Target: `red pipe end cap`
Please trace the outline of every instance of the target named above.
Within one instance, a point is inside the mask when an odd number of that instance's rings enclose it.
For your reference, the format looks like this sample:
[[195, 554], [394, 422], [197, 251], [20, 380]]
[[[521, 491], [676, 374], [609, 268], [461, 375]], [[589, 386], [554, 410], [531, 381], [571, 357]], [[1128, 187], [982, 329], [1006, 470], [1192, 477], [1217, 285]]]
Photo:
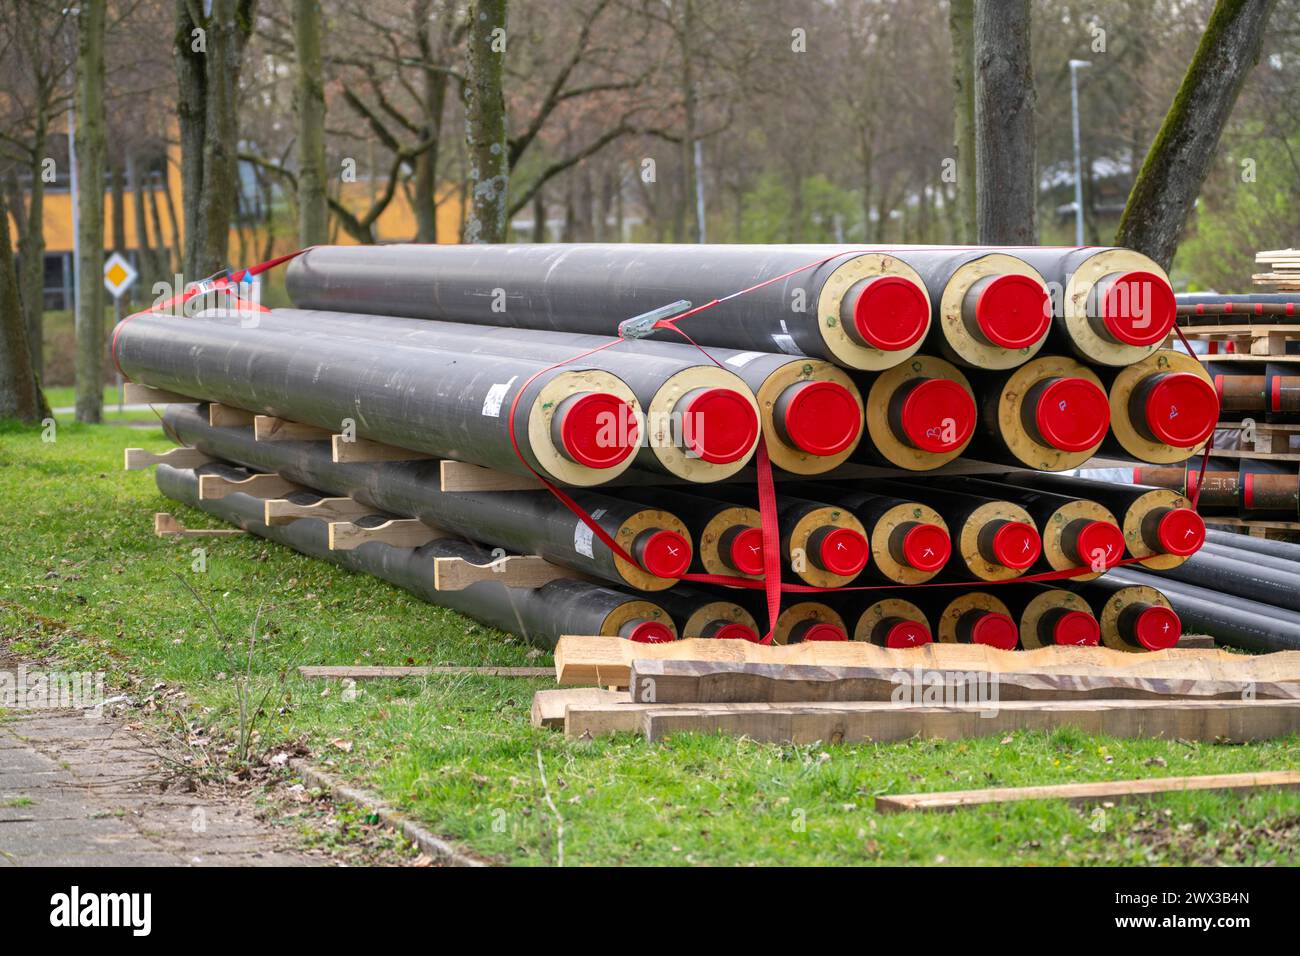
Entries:
[[816, 622], [807, 627], [804, 631], [802, 637], [802, 641], [848, 641], [848, 636], [842, 629], [832, 624], [821, 622]]
[[1135, 638], [1140, 645], [1152, 651], [1167, 649], [1176, 645], [1181, 636], [1181, 620], [1172, 609], [1159, 605], [1155, 605], [1140, 612], [1134, 628]]
[[1181, 556], [1188, 556], [1197, 552], [1204, 544], [1206, 536], [1206, 527], [1202, 518], [1197, 512], [1189, 508], [1176, 508], [1171, 510], [1160, 519], [1157, 525], [1157, 539], [1162, 550], [1166, 553]]
[[881, 276], [868, 281], [853, 307], [853, 323], [861, 339], [873, 347], [882, 351], [895, 351], [911, 348], [926, 334], [930, 319], [930, 308], [926, 294], [914, 281], [900, 276]]
[[1110, 406], [1106, 393], [1091, 381], [1081, 378], [1060, 378], [1048, 385], [1040, 394], [1034, 412], [1034, 418], [1039, 434], [1048, 445], [1066, 452], [1079, 452], [1094, 448], [1102, 442], [1109, 426]]
[[714, 636], [718, 639], [737, 639], [757, 643], [760, 639], [759, 635], [751, 628], [743, 624], [737, 623], [729, 623], [718, 629]]
[[702, 460], [714, 464], [728, 464], [742, 459], [752, 451], [758, 437], [759, 421], [755, 410], [742, 394], [732, 389], [719, 387], [705, 389], [688, 398], [682, 411], [682, 433], [687, 447]]
[[657, 530], [641, 533], [636, 542], [637, 556], [645, 570], [656, 577], [667, 578], [677, 578], [686, 572], [691, 562], [692, 552], [690, 542], [682, 536], [670, 530]]
[[913, 621], [901, 621], [893, 625], [887, 630], [884, 640], [886, 647], [899, 648], [918, 647], [932, 642], [932, 635], [928, 628], [922, 623]]
[[814, 381], [792, 386], [795, 391], [785, 410], [783, 423], [785, 434], [794, 445], [804, 452], [819, 456], [833, 456], [846, 450], [859, 438], [862, 425], [862, 411], [852, 394], [840, 384], [828, 381]]
[[760, 528], [747, 528], [734, 536], [731, 543], [728, 556], [733, 567], [744, 575], [761, 575], [764, 569], [763, 552], [763, 534]]
[[1108, 332], [1119, 342], [1136, 346], [1149, 346], [1165, 340], [1175, 322], [1177, 313], [1176, 298], [1168, 282], [1159, 276], [1149, 272], [1136, 271], [1122, 274], [1108, 284], [1102, 301], [1100, 318]]
[[1166, 373], [1150, 390], [1146, 400], [1145, 417], [1150, 431], [1158, 440], [1174, 447], [1189, 448], [1198, 445], [1212, 434], [1218, 419], [1219, 405], [1213, 386], [1198, 375], [1188, 372]]
[[951, 540], [946, 530], [935, 524], [918, 524], [904, 534], [901, 548], [905, 562], [914, 569], [926, 572], [938, 570], [946, 564], [951, 555]]
[[640, 643], [665, 643], [674, 641], [675, 637], [671, 629], [663, 623], [652, 621], [642, 621], [635, 626], [628, 635], [629, 640]]
[[1023, 349], [1038, 343], [1049, 331], [1052, 313], [1050, 299], [1044, 284], [1028, 276], [1009, 274], [996, 277], [981, 290], [975, 304], [975, 320], [981, 332], [994, 345], [1008, 349]]
[[1117, 526], [1104, 521], [1089, 521], [1079, 532], [1074, 541], [1076, 554], [1072, 558], [1080, 565], [1086, 565], [1098, 570], [1103, 570], [1115, 566], [1123, 557], [1126, 543], [1123, 533]]
[[841, 576], [850, 576], [858, 574], [867, 564], [870, 553], [868, 541], [862, 534], [851, 529], [843, 528], [829, 528], [821, 537], [818, 547], [818, 556], [821, 566], [830, 573]]
[[972, 394], [959, 383], [948, 379], [933, 378], [921, 380], [907, 395], [902, 405], [900, 418], [905, 437], [917, 448], [930, 453], [945, 453], [960, 448], [968, 442], [975, 428], [976, 408]]
[[588, 468], [603, 469], [616, 466], [633, 454], [639, 442], [639, 433], [633, 408], [624, 400], [610, 393], [592, 392], [575, 397], [561, 407], [560, 437], [565, 451], [572, 460]]
[[1060, 645], [1090, 646], [1099, 644], [1101, 635], [1099, 623], [1093, 615], [1082, 611], [1069, 611], [1059, 617], [1052, 628], [1051, 636], [1054, 643]]
[[1006, 650], [1015, 649], [1018, 643], [1018, 629], [1013, 619], [1008, 615], [986, 611], [972, 627], [970, 634], [972, 643], [983, 644]]
[[1006, 567], [1021, 571], [1033, 565], [1041, 553], [1041, 538], [1037, 530], [1031, 525], [1023, 522], [1007, 521], [993, 534], [992, 547], [996, 561]]

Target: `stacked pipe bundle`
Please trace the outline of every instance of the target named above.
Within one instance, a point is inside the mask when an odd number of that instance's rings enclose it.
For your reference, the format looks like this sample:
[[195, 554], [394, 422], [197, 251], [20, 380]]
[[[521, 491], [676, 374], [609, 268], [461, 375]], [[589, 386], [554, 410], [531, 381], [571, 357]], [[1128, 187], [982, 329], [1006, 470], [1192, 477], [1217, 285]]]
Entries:
[[[785, 582], [821, 592], [787, 595], [771, 631], [776, 642], [853, 639], [903, 647], [935, 640], [1032, 647], [1053, 643], [1157, 649], [1176, 631], [1147, 592], [1123, 592], [1127, 616], [1098, 588], [1121, 559], [1172, 569], [1196, 551], [1203, 529], [1180, 490], [1148, 488], [1135, 495], [1039, 473], [1075, 469], [1100, 452], [1164, 466], [1185, 462], [1203, 446], [1219, 417], [1213, 380], [1194, 358], [1163, 348], [1177, 309], [1166, 277], [1151, 260], [1123, 249], [789, 246], [541, 245], [316, 247], [292, 260], [286, 284], [296, 307], [250, 314], [211, 308], [192, 316], [134, 315], [114, 334], [113, 357], [129, 379], [170, 392], [389, 446], [407, 454], [348, 464], [320, 436], [266, 442], [249, 425], [215, 426], [203, 405], [174, 404], [163, 418], [171, 436], [216, 461], [195, 472], [159, 468], [159, 489], [258, 534], [386, 579], [511, 631], [548, 643], [566, 628], [658, 641], [683, 636], [755, 639], [768, 628], [761, 592], [767, 546], [774, 543]], [[273, 521], [268, 503], [238, 491], [210, 501], [199, 494], [205, 475], [234, 477], [273, 473], [316, 496], [347, 498], [384, 518], [417, 519], [438, 535], [400, 560], [383, 541], [331, 552], [328, 523], [309, 517]], [[542, 585], [565, 600], [524, 599], [504, 584], [467, 594], [428, 587], [423, 564], [471, 553], [534, 555], [574, 575]], [[565, 487], [567, 502], [547, 489], [443, 491], [441, 466], [449, 460]], [[777, 475], [776, 541], [768, 542], [751, 470], [760, 441]], [[924, 474], [965, 459], [984, 461], [984, 478]], [[589, 601], [590, 621], [572, 615]], [[510, 603], [509, 614], [480, 601]]]

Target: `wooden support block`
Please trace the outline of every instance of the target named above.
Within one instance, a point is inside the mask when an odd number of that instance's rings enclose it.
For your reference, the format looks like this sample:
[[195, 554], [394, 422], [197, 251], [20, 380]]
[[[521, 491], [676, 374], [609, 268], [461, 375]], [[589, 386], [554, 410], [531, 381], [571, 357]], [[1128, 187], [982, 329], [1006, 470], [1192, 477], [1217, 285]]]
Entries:
[[554, 673], [550, 668], [538, 667], [481, 666], [298, 666], [300, 676], [310, 679], [379, 679], [444, 675], [470, 675], [504, 677], [524, 677], [528, 678], [549, 677]]
[[565, 726], [565, 714], [570, 705], [629, 703], [628, 693], [598, 688], [563, 688], [537, 691], [534, 695], [531, 713], [531, 722], [534, 727], [561, 729]]
[[950, 811], [967, 807], [1035, 800], [1061, 800], [1073, 805], [1116, 802], [1144, 798], [1167, 793], [1195, 791], [1235, 792], [1277, 788], [1300, 789], [1300, 771], [1277, 771], [1271, 772], [1171, 777], [1040, 786], [976, 789], [972, 790], [876, 796], [875, 811], [883, 813], [909, 811]]
[[187, 528], [184, 524], [169, 513], [155, 513], [154, 520], [154, 532], [156, 536], [197, 537], [217, 537], [242, 535], [247, 532], [237, 528], [197, 529]]
[[277, 498], [302, 488], [275, 474], [257, 474], [242, 480], [232, 480], [216, 475], [200, 475], [199, 500], [213, 500], [223, 498], [231, 494], [240, 493], [260, 498]]
[[123, 384], [123, 401], [127, 404], [173, 404], [198, 403], [200, 399], [186, 396], [173, 392], [137, 383], [127, 382]]
[[253, 424], [255, 417], [254, 412], [213, 402], [209, 406], [209, 426], [214, 427], [245, 427]]
[[799, 644], [766, 646], [739, 640], [688, 639], [658, 644], [643, 644], [616, 637], [586, 636], [562, 636], [554, 652], [557, 681], [562, 685], [628, 686], [634, 660], [689, 660], [876, 667], [902, 669], [920, 668], [943, 671], [990, 671], [1000, 673], [1060, 673], [1091, 675], [1110, 673], [1171, 680], [1266, 681], [1300, 681], [1300, 650], [1246, 656], [1219, 649], [1172, 649], [1139, 655], [1100, 647], [1073, 647], [1057, 645], [1031, 650], [999, 650], [986, 645], [935, 643], [916, 648], [890, 649], [863, 642], [804, 642]]
[[359, 438], [346, 442], [341, 434], [333, 434], [332, 439], [332, 460], [336, 463], [363, 463], [393, 461], [407, 461], [430, 460], [433, 456], [420, 452]]
[[484, 467], [463, 462], [443, 460], [440, 464], [440, 491], [447, 492], [509, 491], [529, 491], [543, 489], [543, 485], [536, 477], [529, 475], [517, 475], [500, 472]]
[[142, 470], [157, 464], [167, 464], [177, 468], [196, 468], [213, 460], [193, 447], [177, 447], [162, 453], [154, 453], [138, 448], [126, 448], [124, 457], [125, 471]]
[[632, 662], [629, 683], [631, 700], [649, 703], [818, 702], [888, 701], [901, 691], [918, 700], [926, 692], [944, 692], [943, 700], [991, 700], [998, 701], [1115, 699], [1146, 700], [1170, 699], [1239, 700], [1248, 693], [1262, 699], [1300, 700], [1300, 680], [1284, 681], [1183, 680], [1135, 675], [1123, 672], [1080, 674], [1049, 670], [1022, 673], [924, 668], [829, 666], [770, 663], [647, 659]]
[[369, 528], [347, 521], [329, 523], [329, 550], [352, 550], [368, 542], [379, 541], [395, 547], [418, 547], [438, 539], [448, 537], [449, 533], [416, 519], [393, 519]]
[[[1287, 736], [1300, 730], [1300, 701], [1101, 701], [1041, 701], [1002, 702], [995, 705], [936, 706], [902, 706], [893, 702], [779, 704], [623, 705], [628, 708], [641, 707], [641, 731], [652, 743], [679, 732], [724, 733], [772, 743], [822, 743], [885, 742], [915, 738], [951, 740], [1002, 735], [1017, 731], [1051, 732], [1068, 725], [1086, 733], [1119, 737], [1242, 742]], [[566, 734], [581, 724], [575, 717], [576, 707], [567, 708]]]
[[300, 441], [329, 439], [332, 434], [329, 430], [315, 426], [291, 421], [268, 415], [255, 415], [253, 421], [255, 441]]
[[357, 518], [376, 513], [374, 509], [360, 503], [349, 497], [323, 498], [311, 504], [300, 504], [284, 499], [266, 499], [264, 506], [264, 523], [270, 526], [284, 525], [300, 518], [315, 518], [328, 521], [352, 521]]
[[434, 586], [436, 591], [451, 591], [462, 590], [478, 582], [492, 580], [509, 587], [524, 588], [536, 588], [558, 578], [589, 579], [586, 575], [553, 564], [537, 556], [507, 556], [485, 565], [479, 565], [457, 558], [439, 558], [435, 560], [434, 575]]

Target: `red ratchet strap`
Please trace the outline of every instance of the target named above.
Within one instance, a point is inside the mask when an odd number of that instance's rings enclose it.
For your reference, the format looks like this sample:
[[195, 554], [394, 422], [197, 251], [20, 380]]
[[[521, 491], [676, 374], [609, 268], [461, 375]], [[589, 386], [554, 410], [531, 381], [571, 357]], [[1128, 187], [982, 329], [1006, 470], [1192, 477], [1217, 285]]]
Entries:
[[[275, 268], [307, 251], [310, 247], [306, 247], [288, 254], [276, 257], [232, 273], [218, 274], [190, 284], [179, 293], [164, 301], [153, 303], [149, 308], [130, 314], [115, 326], [111, 339], [110, 352], [118, 372], [123, 373], [116, 355], [117, 338], [122, 326], [138, 316], [153, 313], [166, 313], [200, 295], [237, 288], [243, 281]], [[266, 312], [270, 310], [258, 303], [240, 298], [237, 293], [227, 291], [227, 295], [232, 301], [230, 307], [239, 310]]]

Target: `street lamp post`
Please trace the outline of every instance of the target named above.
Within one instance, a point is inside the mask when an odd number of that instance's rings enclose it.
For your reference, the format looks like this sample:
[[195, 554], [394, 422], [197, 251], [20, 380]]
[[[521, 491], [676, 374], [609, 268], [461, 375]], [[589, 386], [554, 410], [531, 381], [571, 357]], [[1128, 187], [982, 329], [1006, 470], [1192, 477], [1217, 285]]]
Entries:
[[1070, 72], [1071, 86], [1073, 141], [1075, 181], [1076, 244], [1081, 247], [1084, 243], [1081, 151], [1079, 103], [1078, 98], [1078, 70], [1092, 65], [1091, 61], [1071, 59], [1068, 63]]

